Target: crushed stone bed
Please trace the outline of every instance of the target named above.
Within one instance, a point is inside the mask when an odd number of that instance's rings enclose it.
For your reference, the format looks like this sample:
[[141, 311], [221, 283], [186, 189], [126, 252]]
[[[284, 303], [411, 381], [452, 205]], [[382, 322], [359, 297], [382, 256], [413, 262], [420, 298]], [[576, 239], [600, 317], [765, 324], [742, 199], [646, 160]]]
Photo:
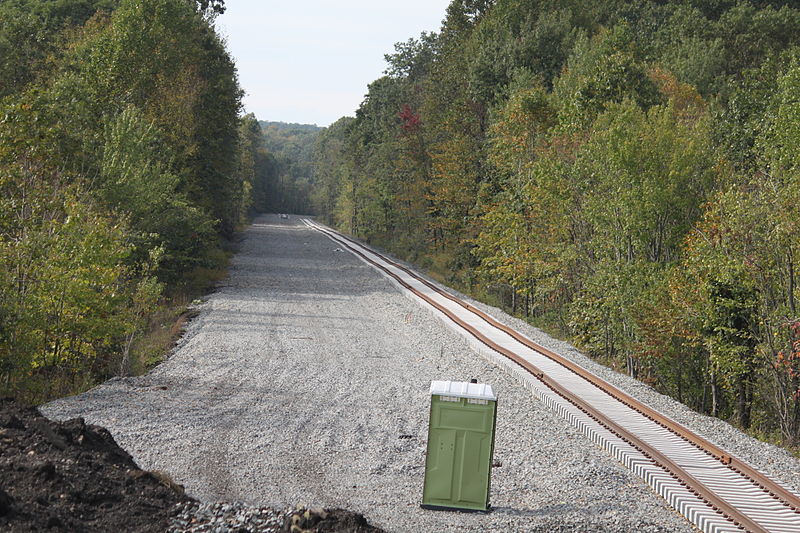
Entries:
[[[247, 232], [227, 279], [202, 305], [172, 357], [144, 377], [114, 379], [81, 395], [52, 402], [41, 409], [48, 416], [62, 420], [79, 416], [107, 428], [143, 469], [164, 471], [204, 504], [186, 504], [180, 516], [188, 523], [228, 504], [227, 513], [246, 515], [250, 507], [281, 510], [298, 506], [348, 509], [364, 515], [369, 523], [391, 532], [452, 531], [533, 531], [688, 532], [694, 529], [641, 481], [567, 423], [538, 403], [519, 382], [472, 351], [466, 341], [421, 307], [398, 292], [388, 280], [320, 234], [301, 225], [297, 216], [286, 220], [270, 215], [259, 217]], [[467, 381], [472, 378], [491, 384], [499, 396], [495, 451], [491, 490], [492, 514], [477, 514], [420, 510], [429, 399], [430, 380]], [[563, 347], [524, 324], [513, 322], [539, 343]], [[770, 447], [780, 465], [798, 466]], [[634, 393], [655, 394], [645, 387], [625, 383]], [[736, 446], [748, 446], [751, 439], [735, 437]], [[719, 443], [726, 446], [729, 430], [722, 431]]]
[[292, 533], [310, 531], [321, 533], [384, 533], [383, 531], [368, 524], [362, 515], [339, 509], [327, 510], [299, 508], [290, 508], [278, 510], [267, 507], [257, 507], [248, 505], [242, 502], [219, 502], [203, 503], [195, 501], [189, 501], [176, 504], [173, 518], [165, 533]]

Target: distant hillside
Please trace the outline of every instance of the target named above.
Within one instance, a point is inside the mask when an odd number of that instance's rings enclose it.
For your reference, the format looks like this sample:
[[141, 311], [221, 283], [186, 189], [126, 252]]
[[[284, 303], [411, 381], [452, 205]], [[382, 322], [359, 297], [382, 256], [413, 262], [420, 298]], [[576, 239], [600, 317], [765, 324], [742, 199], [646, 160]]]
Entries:
[[265, 147], [275, 158], [279, 166], [280, 179], [269, 193], [269, 208], [274, 211], [309, 212], [308, 195], [313, 179], [313, 166], [312, 161], [315, 142], [319, 133], [323, 128], [314, 125], [264, 121], [258, 121], [263, 132]]
[[277, 157], [286, 157], [294, 164], [302, 166], [307, 164], [310, 168], [312, 150], [317, 135], [323, 128], [314, 125], [302, 124], [291, 124], [279, 122], [258, 121], [264, 134], [266, 148]]
[[323, 128], [314, 124], [306, 124], [290, 123], [266, 121], [259, 121], [262, 129], [273, 128], [280, 130], [290, 130], [311, 131], [315, 132], [321, 130]]

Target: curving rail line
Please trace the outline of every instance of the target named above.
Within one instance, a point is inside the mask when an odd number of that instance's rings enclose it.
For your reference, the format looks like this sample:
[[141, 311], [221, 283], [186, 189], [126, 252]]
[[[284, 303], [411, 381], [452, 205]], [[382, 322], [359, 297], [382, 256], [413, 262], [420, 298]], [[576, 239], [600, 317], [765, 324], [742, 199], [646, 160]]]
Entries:
[[474, 345], [489, 357], [518, 375], [546, 404], [557, 411], [644, 479], [676, 509], [700, 529], [709, 533], [744, 531], [756, 533], [800, 533], [800, 497], [789, 490], [688, 429], [645, 405], [571, 361], [539, 345], [480, 310], [446, 292], [408, 269], [367, 247], [318, 223], [304, 219], [306, 225], [324, 234], [381, 272], [448, 319], [447, 323], [462, 333], [468, 333]]

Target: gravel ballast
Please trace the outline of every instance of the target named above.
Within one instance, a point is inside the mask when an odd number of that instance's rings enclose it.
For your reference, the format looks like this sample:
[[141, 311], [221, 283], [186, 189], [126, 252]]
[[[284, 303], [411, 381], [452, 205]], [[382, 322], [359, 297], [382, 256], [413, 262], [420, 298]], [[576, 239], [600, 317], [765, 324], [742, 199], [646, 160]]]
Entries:
[[[460, 531], [693, 531], [692, 527], [643, 482], [540, 403], [515, 379], [474, 352], [465, 340], [396, 289], [387, 279], [321, 234], [300, 224], [297, 216], [286, 220], [271, 215], [260, 217], [247, 232], [226, 281], [201, 306], [171, 358], [143, 377], [114, 379], [79, 396], [59, 400], [41, 408], [48, 417], [66, 419], [79, 416], [107, 428], [143, 469], [164, 471], [205, 504], [191, 504], [181, 511], [182, 524], [192, 523], [192, 513], [208, 517], [216, 509], [243, 516], [255, 514], [276, 525], [284, 511], [300, 504], [315, 508], [344, 508], [363, 514], [370, 523], [391, 532]], [[491, 501], [495, 511], [486, 515], [420, 510], [429, 399], [430, 380], [466, 381], [472, 378], [491, 384], [499, 397]], [[481, 304], [483, 309], [515, 326], [536, 341], [576, 359], [614, 383], [797, 489], [800, 463], [785, 452], [749, 438], [721, 422], [698, 415], [626, 377], [595, 366], [566, 344], [554, 341], [527, 325]]]

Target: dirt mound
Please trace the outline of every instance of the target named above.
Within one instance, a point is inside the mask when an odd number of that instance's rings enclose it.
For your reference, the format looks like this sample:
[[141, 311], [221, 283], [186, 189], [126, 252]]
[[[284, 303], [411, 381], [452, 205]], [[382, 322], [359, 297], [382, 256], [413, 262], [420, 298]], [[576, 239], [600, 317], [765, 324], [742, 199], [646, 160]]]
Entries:
[[175, 503], [188, 499], [180, 488], [163, 475], [139, 469], [129, 455], [119, 447], [105, 428], [86, 424], [79, 418], [58, 423], [45, 418], [34, 408], [23, 407], [9, 400], [0, 400], [0, 530], [12, 532], [43, 531], [70, 531], [161, 532], [166, 529]]
[[370, 525], [362, 515], [341, 509], [327, 509], [323, 510], [305, 509], [299, 509], [286, 518], [282, 531], [286, 533], [304, 533], [308, 532], [323, 533], [384, 533], [383, 530]]

